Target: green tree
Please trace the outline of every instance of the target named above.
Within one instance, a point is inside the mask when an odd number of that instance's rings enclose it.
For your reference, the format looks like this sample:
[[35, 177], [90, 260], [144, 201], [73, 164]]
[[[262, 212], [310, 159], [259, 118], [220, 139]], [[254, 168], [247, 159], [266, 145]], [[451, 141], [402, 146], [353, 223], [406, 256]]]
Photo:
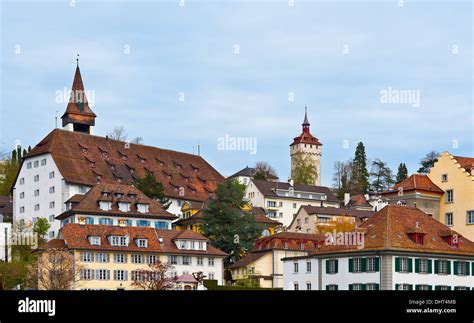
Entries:
[[40, 217], [42, 218], [38, 218], [36, 222], [34, 223], [33, 230], [34, 233], [38, 234], [40, 240], [44, 241], [44, 239], [47, 233], [51, 226], [47, 219]]
[[406, 166], [405, 163], [400, 163], [398, 167], [398, 169], [396, 177], [396, 183], [399, 183], [406, 179], [408, 176], [408, 171]]
[[371, 165], [370, 178], [372, 179], [371, 184], [371, 190], [375, 192], [381, 192], [389, 188], [393, 183], [393, 177], [391, 169], [389, 168], [387, 164], [379, 159], [375, 159]]
[[150, 172], [146, 176], [136, 181], [135, 187], [141, 191], [150, 198], [157, 200], [162, 204], [165, 209], [169, 207], [171, 203], [168, 198], [165, 197], [163, 184], [157, 181], [154, 176]]
[[17, 175], [19, 171], [20, 166], [22, 157], [21, 154], [21, 147], [19, 146], [11, 152], [10, 158], [6, 159], [4, 164], [1, 170], [0, 170], [3, 176], [0, 177], [0, 195], [9, 195]]
[[304, 155], [300, 152], [295, 155], [295, 168], [294, 173], [293, 180], [295, 184], [299, 184], [314, 185], [315, 181], [316, 181], [318, 176], [315, 163], [310, 157]]
[[211, 200], [208, 206], [204, 211], [204, 215], [203, 224], [201, 228], [204, 235], [209, 238], [213, 246], [229, 254], [225, 261], [227, 263], [236, 261], [242, 257], [248, 251], [253, 247], [261, 232], [261, 226], [256, 223], [254, 215], [249, 212], [241, 211], [244, 203], [245, 186], [239, 183], [235, 180], [220, 183], [216, 190], [216, 198]]
[[422, 166], [418, 169], [418, 173], [423, 174], [428, 174], [430, 169], [438, 159], [439, 153], [435, 152], [436, 151], [431, 151], [422, 158], [419, 163]]
[[353, 162], [352, 176], [351, 180], [352, 194], [363, 194], [368, 193], [369, 187], [369, 174], [367, 170], [367, 159], [364, 146], [362, 142], [359, 142], [356, 148], [355, 155]]
[[15, 286], [23, 284], [25, 280], [27, 271], [27, 262], [13, 260], [12, 262], [0, 262], [0, 285], [2, 285], [5, 290], [12, 290]]

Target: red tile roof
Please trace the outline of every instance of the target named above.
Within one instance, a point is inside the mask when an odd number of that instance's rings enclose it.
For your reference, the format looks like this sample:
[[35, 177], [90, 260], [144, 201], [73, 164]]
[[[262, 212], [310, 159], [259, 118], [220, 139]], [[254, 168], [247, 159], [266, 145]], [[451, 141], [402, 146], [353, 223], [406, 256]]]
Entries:
[[380, 193], [383, 195], [387, 194], [391, 194], [395, 192], [398, 192], [399, 188], [403, 188], [404, 192], [415, 190], [427, 191], [442, 194], [444, 194], [444, 191], [431, 181], [427, 175], [418, 174], [414, 174], [409, 177], [403, 181], [394, 185], [390, 190]]
[[[358, 230], [365, 232], [364, 244], [364, 248], [358, 250], [356, 246], [342, 246], [324, 245], [314, 254], [327, 253], [352, 252], [359, 250], [361, 251], [378, 250], [385, 250], [415, 252], [423, 253], [450, 254], [474, 256], [474, 243], [458, 234], [460, 242], [460, 247], [450, 246], [443, 237], [449, 228], [417, 208], [404, 206], [388, 205], [373, 216], [359, 225]], [[413, 233], [414, 228], [418, 231], [425, 234], [425, 244], [421, 245], [416, 243], [410, 238], [409, 234]]]
[[352, 209], [342, 208], [326, 207], [304, 206], [301, 207], [310, 215], [316, 214], [327, 215], [342, 216], [346, 216], [360, 218], [368, 218], [374, 215], [376, 213], [373, 211], [358, 210]]
[[[131, 183], [151, 172], [156, 179], [164, 185], [164, 190], [167, 197], [199, 201], [205, 201], [224, 179], [217, 171], [200, 156], [148, 146], [135, 144], [127, 144], [123, 142], [102, 137], [76, 132], [55, 129], [33, 148], [26, 158], [47, 153], [51, 154], [61, 174], [67, 182], [89, 186], [93, 186], [99, 182], [104, 183], [116, 182]], [[192, 185], [196, 191], [189, 189], [187, 185]], [[183, 187], [183, 196], [178, 187]], [[177, 168], [176, 163], [182, 165]]]
[[[57, 216], [56, 219], [63, 219], [76, 214], [104, 215], [111, 216], [127, 216], [143, 218], [167, 219], [171, 220], [178, 219], [175, 215], [165, 210], [159, 202], [147, 197], [143, 192], [131, 185], [120, 184], [116, 183], [110, 183], [108, 184], [98, 184], [94, 186], [84, 195], [77, 194], [70, 198], [66, 203], [70, 202], [74, 203], [71, 209]], [[111, 210], [102, 210], [99, 206], [99, 201], [108, 201], [112, 202], [112, 206]], [[124, 212], [120, 211], [118, 207], [118, 202], [130, 203], [130, 211]], [[148, 213], [142, 213], [137, 211], [137, 203], [148, 204]], [[117, 197], [116, 193], [124, 194], [121, 198]], [[104, 196], [104, 192], [108, 192], [108, 196]], [[134, 195], [133, 199], [130, 195]]]
[[364, 194], [360, 194], [352, 196], [351, 195], [348, 205], [348, 207], [372, 207], [368, 201], [367, 200]]
[[[220, 256], [226, 256], [227, 254], [216, 248], [211, 245], [208, 239], [201, 235], [193, 232], [189, 237], [185, 233], [186, 239], [197, 240], [207, 240], [207, 250], [186, 250], [178, 249], [174, 241], [179, 238], [180, 233], [182, 235], [184, 231], [168, 230], [160, 230], [149, 227], [127, 227], [96, 225], [82, 225], [69, 223], [60, 228], [59, 239], [63, 240], [68, 249], [121, 251], [138, 252], [171, 253], [169, 254], [198, 254]], [[113, 235], [122, 236], [128, 236], [130, 241], [128, 246], [112, 246], [109, 242], [108, 237]], [[97, 236], [101, 238], [101, 245], [99, 246], [89, 244], [88, 236]], [[138, 247], [135, 240], [139, 238], [144, 238], [148, 240], [148, 247], [144, 248]], [[159, 242], [159, 238], [163, 238], [163, 242]]]
[[469, 172], [470, 170], [474, 168], [474, 158], [470, 157], [453, 156], [453, 157], [461, 166], [463, 168], [467, 171]]

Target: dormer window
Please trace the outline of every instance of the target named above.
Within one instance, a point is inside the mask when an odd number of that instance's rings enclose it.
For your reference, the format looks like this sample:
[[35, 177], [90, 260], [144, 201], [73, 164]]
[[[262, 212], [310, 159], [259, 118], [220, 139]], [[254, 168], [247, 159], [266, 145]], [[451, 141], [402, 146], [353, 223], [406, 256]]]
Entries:
[[99, 201], [99, 208], [104, 211], [110, 211], [111, 209], [112, 203], [109, 201]]
[[447, 231], [441, 233], [441, 237], [452, 247], [454, 247], [459, 248], [460, 244], [460, 240], [458, 234], [453, 231]]
[[113, 246], [128, 246], [128, 244], [129, 240], [127, 236], [111, 236], [110, 239], [110, 244]]
[[99, 236], [90, 236], [89, 239], [90, 244], [93, 245], [97, 245], [97, 246], [101, 244], [101, 240]]
[[148, 213], [149, 211], [149, 204], [141, 203], [137, 203], [137, 211], [140, 213]]
[[123, 197], [123, 193], [117, 192], [115, 193], [115, 197], [119, 199]]
[[186, 249], [186, 241], [181, 241], [180, 244], [180, 249]]
[[118, 205], [119, 211], [124, 212], [129, 212], [130, 210], [130, 203], [126, 202], [119, 202]]
[[147, 248], [148, 246], [148, 241], [147, 239], [143, 239], [141, 238], [136, 240], [137, 246], [141, 248]]
[[136, 199], [137, 198], [137, 194], [133, 193], [129, 193], [128, 196], [130, 199]]

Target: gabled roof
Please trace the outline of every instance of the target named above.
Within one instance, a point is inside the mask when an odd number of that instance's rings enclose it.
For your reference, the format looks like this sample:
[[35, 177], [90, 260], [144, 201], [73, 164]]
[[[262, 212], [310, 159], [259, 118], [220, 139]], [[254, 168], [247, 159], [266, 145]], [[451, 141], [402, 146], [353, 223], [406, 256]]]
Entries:
[[[147, 252], [177, 254], [197, 254], [219, 256], [226, 256], [227, 254], [207, 243], [207, 250], [188, 250], [178, 249], [175, 242], [179, 234], [183, 231], [169, 230], [160, 230], [149, 227], [136, 227], [130, 226], [126, 227], [98, 225], [84, 225], [69, 223], [61, 227], [59, 235], [60, 239], [54, 239], [59, 246], [62, 239], [64, 245], [71, 250], [77, 249], [84, 250], [132, 251], [135, 252]], [[109, 236], [129, 236], [129, 246], [112, 246], [109, 241]], [[91, 236], [97, 236], [101, 238], [101, 245], [91, 245], [88, 239]], [[135, 240], [139, 238], [148, 240], [148, 245], [146, 248], [138, 246]], [[195, 233], [196, 240], [204, 240], [203, 236]], [[44, 250], [47, 246], [39, 247]], [[193, 239], [192, 237], [187, 239]]]
[[404, 192], [415, 190], [418, 190], [430, 192], [444, 194], [444, 191], [431, 181], [427, 175], [418, 174], [414, 174], [409, 177], [401, 182], [396, 184], [389, 190], [381, 193], [382, 195], [389, 194], [396, 192], [401, 188], [402, 188]]
[[351, 196], [349, 202], [347, 206], [350, 207], [372, 207], [372, 206], [367, 200], [364, 194], [359, 194], [357, 195]]
[[[220, 182], [224, 181], [223, 177], [209, 164], [200, 156], [148, 146], [135, 144], [127, 144], [123, 142], [102, 137], [76, 132], [55, 129], [36, 145], [26, 157], [28, 158], [46, 153], [50, 153], [66, 182], [83, 185], [92, 186], [98, 183], [131, 183], [151, 172], [156, 179], [164, 185], [165, 196], [187, 200], [202, 201], [208, 198]], [[190, 189], [189, 185], [193, 185], [194, 191]], [[179, 187], [184, 188], [181, 192]]]
[[[259, 191], [266, 197], [283, 197], [277, 195], [276, 192], [277, 189], [287, 190], [291, 187], [288, 182], [279, 182], [260, 180], [253, 180], [253, 182]], [[324, 201], [339, 203], [340, 202], [337, 198], [331, 191], [328, 187], [299, 184], [293, 184], [293, 188], [295, 192], [299, 191], [311, 193], [316, 193], [325, 194], [328, 199]], [[298, 199], [296, 195], [292, 198]], [[319, 202], [316, 199], [315, 202]]]
[[[257, 169], [246, 166], [246, 167], [232, 175], [227, 178], [232, 178], [241, 176], [244, 177], [249, 177], [253, 178], [256, 172], [256, 170]], [[267, 174], [267, 178], [274, 180], [276, 180], [279, 178], [270, 174]]]
[[[358, 230], [365, 232], [364, 245], [363, 249], [358, 249], [357, 246], [340, 246], [324, 245], [314, 254], [378, 250], [387, 250], [426, 253], [463, 255], [474, 256], [474, 243], [459, 234], [460, 247], [451, 246], [443, 237], [449, 228], [417, 208], [405, 206], [387, 205], [373, 216], [359, 225]], [[408, 234], [413, 233], [413, 228], [425, 234], [425, 244], [421, 245], [415, 243]]]
[[[98, 215], [117, 216], [127, 216], [144, 218], [168, 219], [173, 220], [177, 217], [164, 209], [160, 202], [154, 200], [148, 197], [138, 189], [133, 186], [129, 185], [114, 183], [109, 184], [98, 184], [94, 186], [84, 195], [77, 194], [70, 198], [66, 203], [73, 202], [72, 208], [56, 217], [58, 219], [63, 219], [76, 214]], [[112, 202], [112, 207], [110, 211], [102, 210], [99, 206], [99, 201], [105, 201]], [[126, 212], [119, 211], [118, 202], [130, 203], [130, 211]], [[148, 204], [148, 213], [143, 213], [137, 211], [137, 204]], [[120, 198], [116, 196], [117, 192], [124, 195]], [[108, 193], [106, 197], [103, 193]]]
[[268, 250], [264, 251], [251, 252], [233, 264], [227, 267], [228, 268], [232, 269], [233, 268], [237, 268], [246, 267], [257, 260], [261, 258], [267, 254]]

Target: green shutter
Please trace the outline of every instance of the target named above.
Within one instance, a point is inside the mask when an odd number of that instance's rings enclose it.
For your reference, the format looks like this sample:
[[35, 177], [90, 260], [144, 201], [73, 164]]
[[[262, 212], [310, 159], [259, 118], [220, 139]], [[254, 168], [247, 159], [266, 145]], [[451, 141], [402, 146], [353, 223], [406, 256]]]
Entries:
[[349, 284], [349, 290], [353, 290], [353, 284]]
[[[418, 259], [415, 259], [415, 273], [419, 273], [420, 271], [420, 259], [416, 258]], [[417, 285], [416, 285], [417, 287], [419, 286]]]
[[329, 260], [326, 260], [326, 273], [329, 273]]
[[428, 285], [428, 289], [431, 290], [433, 290], [433, 286], [432, 285]]
[[351, 258], [349, 260], [349, 272], [353, 272], [354, 270], [354, 260], [355, 259]]
[[326, 285], [326, 290], [329, 290], [329, 285]]
[[375, 290], [380, 290], [380, 284], [375, 284]]
[[452, 290], [452, 287], [451, 286], [447, 286], [447, 290]]
[[338, 290], [338, 285], [335, 285], [335, 290]]
[[451, 261], [447, 260], [449, 261], [446, 261], [447, 270], [447, 274], [450, 275], [451, 273]]
[[400, 272], [400, 259], [401, 258], [397, 257], [395, 259], [395, 270], [396, 272]]
[[413, 285], [411, 284], [409, 284], [408, 287], [409, 290], [413, 290]]
[[409, 258], [408, 259], [408, 272], [411, 272], [409, 273], [413, 272], [413, 259]]
[[435, 286], [435, 290], [441, 290], [441, 286], [437, 285]]
[[375, 259], [375, 271], [378, 272], [380, 271], [380, 259], [381, 258], [377, 257]]
[[399, 288], [400, 284], [395, 284], [395, 290], [399, 290]]
[[435, 265], [434, 272], [435, 274], [439, 274], [439, 260], [435, 260], [434, 265]]
[[[416, 284], [418, 285], [415, 285], [415, 290], [421, 290], [420, 285]], [[416, 265], [416, 260], [415, 263]]]
[[430, 273], [434, 272], [432, 270], [432, 260], [430, 259], [428, 259], [428, 273], [432, 274]]
[[362, 258], [361, 261], [361, 272], [366, 272], [367, 270], [367, 258]]
[[367, 285], [365, 284], [361, 284], [361, 290], [366, 290], [367, 289]]
[[334, 260], [335, 264], [335, 273], [338, 273], [338, 259], [336, 259]]
[[465, 265], [466, 275], [470, 275], [470, 269], [469, 262], [465, 262]]
[[454, 267], [454, 275], [458, 275], [459, 271], [458, 270], [459, 263], [458, 261], [454, 261], [453, 263]]

